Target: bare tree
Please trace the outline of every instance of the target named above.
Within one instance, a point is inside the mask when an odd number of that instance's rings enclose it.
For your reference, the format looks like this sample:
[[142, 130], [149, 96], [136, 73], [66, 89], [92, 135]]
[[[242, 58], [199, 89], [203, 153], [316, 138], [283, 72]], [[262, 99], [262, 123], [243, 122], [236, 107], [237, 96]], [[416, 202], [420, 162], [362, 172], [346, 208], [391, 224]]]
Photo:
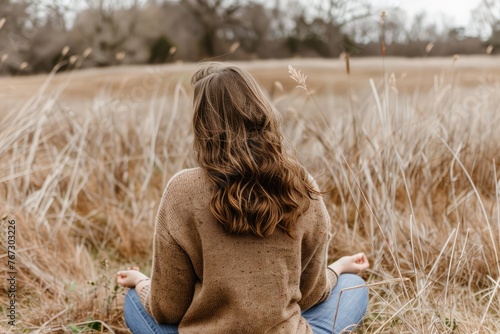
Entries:
[[484, 0], [473, 10], [472, 14], [476, 27], [478, 30], [479, 35], [486, 39], [488, 43], [494, 45], [496, 50], [500, 48], [500, 0]]
[[406, 39], [407, 43], [422, 42], [426, 42], [430, 41], [435, 40], [438, 34], [436, 25], [434, 23], [428, 24], [426, 22], [427, 17], [425, 12], [419, 12], [413, 19], [409, 28], [406, 32], [407, 37]]
[[242, 48], [249, 53], [256, 53], [259, 47], [268, 36], [269, 31], [272, 19], [271, 16], [270, 11], [260, 4], [250, 4], [243, 7], [228, 21], [228, 26], [227, 28], [230, 35], [234, 35], [232, 39], [241, 43]]
[[308, 3], [309, 7], [304, 7], [296, 3], [295, 7], [299, 9], [297, 14], [294, 17], [295, 26], [289, 37], [289, 46], [294, 47], [306, 47], [314, 50], [323, 56], [336, 56], [345, 50], [344, 42], [346, 40], [344, 31], [353, 23], [371, 16], [371, 8], [367, 1], [330, 0], [326, 1], [320, 0], [313, 0]]
[[1, 26], [0, 33], [0, 55], [1, 59], [0, 68], [0, 73], [15, 73], [27, 69], [29, 64], [25, 62], [26, 56], [29, 52], [32, 38], [36, 32], [36, 22], [33, 22], [29, 14], [29, 10], [30, 4], [25, 1], [20, 1], [0, 0], [0, 14]]
[[234, 24], [237, 20], [236, 15], [241, 8], [246, 4], [250, 3], [252, 1], [224, 0], [181, 0], [181, 2], [197, 19], [202, 26], [204, 32], [200, 42], [207, 56], [211, 57], [226, 50], [218, 50], [217, 45], [217, 41], [224, 40], [233, 36], [226, 36], [224, 29]]
[[[85, 44], [93, 50], [92, 58], [98, 66], [103, 66], [114, 65], [122, 62], [127, 56], [127, 59], [134, 58], [136, 50], [140, 50], [141, 45], [136, 44], [129, 48], [127, 44], [134, 44], [137, 38], [136, 34], [141, 12], [140, 9], [141, 3], [137, 0], [132, 1], [104, 0], [86, 0], [89, 8], [79, 13], [75, 20], [73, 30], [82, 36]], [[141, 58], [147, 58], [146, 55]]]

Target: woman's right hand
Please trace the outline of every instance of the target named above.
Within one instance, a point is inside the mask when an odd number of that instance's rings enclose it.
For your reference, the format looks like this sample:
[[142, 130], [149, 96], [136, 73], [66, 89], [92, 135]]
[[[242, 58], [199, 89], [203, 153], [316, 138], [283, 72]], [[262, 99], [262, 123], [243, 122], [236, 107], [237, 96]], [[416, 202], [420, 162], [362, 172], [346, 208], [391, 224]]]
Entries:
[[368, 259], [364, 253], [359, 253], [349, 256], [345, 256], [339, 259], [333, 263], [328, 266], [335, 271], [339, 275], [343, 273], [350, 273], [359, 274], [370, 266]]
[[127, 270], [122, 270], [117, 272], [117, 284], [118, 284], [124, 287], [131, 288], [135, 288], [137, 284], [139, 281], [147, 279], [149, 277], [144, 274], [140, 272], [138, 267], [128, 267]]

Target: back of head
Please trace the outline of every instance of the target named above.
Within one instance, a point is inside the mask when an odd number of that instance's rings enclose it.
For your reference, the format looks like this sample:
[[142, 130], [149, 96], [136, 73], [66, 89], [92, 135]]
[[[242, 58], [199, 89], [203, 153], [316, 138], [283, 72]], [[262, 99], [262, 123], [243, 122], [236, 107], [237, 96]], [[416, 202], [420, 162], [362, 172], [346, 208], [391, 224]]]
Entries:
[[211, 212], [227, 232], [237, 234], [253, 234], [263, 237], [271, 235], [277, 227], [291, 235], [293, 222], [308, 208], [311, 195], [316, 192], [309, 183], [307, 173], [296, 161], [287, 155], [283, 147], [278, 114], [250, 74], [239, 67], [218, 63], [208, 63], [194, 74], [192, 81], [194, 89], [194, 112], [193, 123], [195, 139], [194, 146], [200, 166], [206, 170], [215, 188], [210, 205]]

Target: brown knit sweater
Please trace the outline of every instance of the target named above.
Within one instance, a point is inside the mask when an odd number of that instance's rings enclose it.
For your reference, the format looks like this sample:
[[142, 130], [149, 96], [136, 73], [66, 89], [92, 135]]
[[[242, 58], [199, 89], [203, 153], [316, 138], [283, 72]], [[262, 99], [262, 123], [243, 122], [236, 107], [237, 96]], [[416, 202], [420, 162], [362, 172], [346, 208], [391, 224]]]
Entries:
[[141, 300], [150, 314], [160, 323], [179, 324], [179, 333], [233, 333], [313, 333], [305, 319], [301, 317], [301, 312], [328, 298], [336, 282], [336, 275], [327, 268], [327, 248], [330, 236], [329, 230], [330, 222], [323, 200], [319, 197], [312, 200], [309, 208], [299, 219], [294, 230], [294, 240], [278, 229], [271, 237], [262, 238], [251, 235], [228, 235], [210, 212], [211, 185], [205, 171], [200, 168], [182, 170], [174, 176], [166, 186], [157, 215], [154, 239], [152, 276], [149, 284], [142, 289]]

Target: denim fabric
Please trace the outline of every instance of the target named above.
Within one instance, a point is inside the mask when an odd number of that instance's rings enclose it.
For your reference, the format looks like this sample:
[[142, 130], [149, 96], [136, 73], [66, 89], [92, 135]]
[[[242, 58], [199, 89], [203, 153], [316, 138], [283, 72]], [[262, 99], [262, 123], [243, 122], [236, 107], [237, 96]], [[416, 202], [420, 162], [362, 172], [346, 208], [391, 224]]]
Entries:
[[[356, 329], [356, 325], [360, 323], [367, 310], [368, 304], [368, 287], [347, 289], [365, 284], [364, 280], [357, 275], [351, 274], [343, 274], [339, 276], [338, 281], [331, 293], [329, 299], [303, 312], [302, 315], [308, 322], [315, 334], [330, 334], [347, 333]], [[337, 303], [340, 308], [337, 310]]]
[[[342, 274], [327, 300], [303, 312], [302, 315], [307, 321], [315, 334], [331, 334], [346, 333], [356, 329], [356, 325], [361, 321], [366, 312], [368, 305], [368, 290], [366, 287], [350, 289], [347, 288], [363, 285], [365, 282], [359, 276], [352, 274]], [[163, 324], [159, 325], [145, 309], [142, 304], [134, 288], [130, 289], [125, 298], [124, 313], [125, 320], [130, 330], [135, 334], [177, 334], [178, 330], [176, 325]], [[337, 303], [339, 307], [337, 312]]]
[[142, 304], [138, 295], [135, 289], [130, 289], [125, 296], [124, 311], [124, 317], [127, 325], [133, 334], [147, 334], [151, 333], [158, 334], [178, 334], [178, 325], [158, 324], [154, 318], [148, 313]]

